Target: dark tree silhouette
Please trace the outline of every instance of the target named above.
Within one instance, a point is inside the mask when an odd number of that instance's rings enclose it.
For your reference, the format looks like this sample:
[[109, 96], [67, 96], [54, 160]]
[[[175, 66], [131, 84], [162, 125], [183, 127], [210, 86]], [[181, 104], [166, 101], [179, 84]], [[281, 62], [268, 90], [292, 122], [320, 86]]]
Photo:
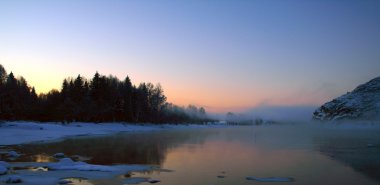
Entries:
[[0, 63], [0, 119], [5, 119], [4, 114], [5, 116], [5, 111], [4, 113], [6, 106], [5, 102], [6, 94], [6, 90], [5, 85], [7, 77], [7, 73], [3, 66]]
[[0, 85], [3, 85], [6, 81], [7, 77], [7, 73], [4, 67], [0, 64]]
[[114, 76], [105, 76], [96, 72], [92, 79], [88, 80], [79, 75], [75, 78], [67, 78], [63, 80], [62, 86], [61, 90], [52, 90], [45, 94], [37, 95], [34, 87], [30, 87], [27, 82], [23, 77], [16, 78], [12, 72], [8, 75], [2, 65], [0, 65], [0, 120], [23, 120], [46, 121], [59, 121], [65, 123], [76, 121], [99, 122], [113, 122], [117, 121], [143, 123], [145, 122], [154, 123], [172, 123], [201, 122], [212, 121], [207, 118], [205, 109], [190, 105], [186, 108], [177, 106], [166, 102], [167, 99], [160, 84], [154, 85], [151, 83], [140, 83], [137, 87], [132, 84], [131, 79], [127, 76], [122, 82]]

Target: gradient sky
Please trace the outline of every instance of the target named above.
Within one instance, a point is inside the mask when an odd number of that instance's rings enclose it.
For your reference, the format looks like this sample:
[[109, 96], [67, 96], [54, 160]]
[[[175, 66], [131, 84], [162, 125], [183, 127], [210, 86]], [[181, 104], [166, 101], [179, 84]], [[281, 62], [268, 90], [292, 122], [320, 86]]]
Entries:
[[380, 75], [380, 1], [320, 0], [266, 0], [260, 1], [238, 0], [222, 1], [194, 0], [190, 1], [174, 0], [105, 1], [87, 0], [37, 1], [1, 0], [0, 5], [0, 63], [8, 70], [25, 77], [38, 92], [46, 92], [53, 88], [60, 89], [63, 78], [80, 74], [91, 79], [96, 70], [103, 74], [113, 74], [123, 80], [128, 74], [135, 85], [141, 82], [161, 83], [170, 102], [182, 105], [193, 104], [201, 106], [212, 112], [239, 111], [260, 105], [318, 105], [350, 90], [360, 84]]

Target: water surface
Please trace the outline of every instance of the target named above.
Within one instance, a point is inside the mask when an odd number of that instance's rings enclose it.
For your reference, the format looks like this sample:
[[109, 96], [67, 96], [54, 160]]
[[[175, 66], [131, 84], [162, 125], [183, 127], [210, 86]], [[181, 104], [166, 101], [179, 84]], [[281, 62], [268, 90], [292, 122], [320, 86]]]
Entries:
[[[376, 128], [356, 129], [332, 128], [306, 125], [288, 125], [284, 126], [241, 126], [225, 128], [192, 129], [129, 133], [125, 133], [109, 136], [90, 138], [72, 138], [56, 143], [34, 144], [11, 147], [25, 154], [16, 161], [32, 161], [43, 162], [56, 161], [51, 155], [55, 153], [62, 152], [69, 156], [94, 164], [112, 165], [117, 164], [142, 164], [155, 165], [166, 170], [128, 174], [128, 177], [140, 177], [160, 180], [159, 184], [166, 185], [225, 185], [229, 184], [240, 185], [263, 184], [317, 184], [330, 185], [343, 184], [347, 185], [368, 184], [380, 184], [380, 130]], [[247, 176], [264, 177], [290, 177], [295, 179], [291, 182], [261, 182], [246, 180]], [[90, 181], [82, 181], [87, 184], [113, 184], [109, 181]], [[141, 184], [149, 184], [147, 181]], [[77, 184], [81, 184], [78, 180]]]

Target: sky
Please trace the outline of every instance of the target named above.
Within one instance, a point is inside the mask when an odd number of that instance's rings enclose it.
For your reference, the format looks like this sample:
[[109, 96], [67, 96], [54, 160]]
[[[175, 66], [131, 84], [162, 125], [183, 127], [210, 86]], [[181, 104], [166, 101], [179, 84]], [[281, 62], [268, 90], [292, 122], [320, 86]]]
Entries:
[[380, 75], [380, 1], [376, 0], [325, 0], [250, 0], [194, 0], [190, 1], [170, 0], [142, 0], [138, 1], [94, 0], [37, 1], [9, 0], [0, 0], [0, 63], [10, 72], [25, 77], [30, 85], [35, 87], [38, 92], [45, 93], [54, 88], [59, 89], [64, 78], [80, 74], [90, 79], [96, 71], [105, 75], [112, 74], [123, 80], [128, 74], [135, 85], [141, 82], [161, 83], [169, 102], [181, 105], [192, 104], [205, 107], [209, 112], [243, 111], [260, 105], [292, 106], [319, 105], [353, 89], [358, 85]]

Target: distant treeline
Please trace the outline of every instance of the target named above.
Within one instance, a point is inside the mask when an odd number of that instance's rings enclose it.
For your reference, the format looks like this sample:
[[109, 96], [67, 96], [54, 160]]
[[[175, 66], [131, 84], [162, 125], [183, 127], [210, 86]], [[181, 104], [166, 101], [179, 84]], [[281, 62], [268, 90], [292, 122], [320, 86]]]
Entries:
[[207, 118], [205, 109], [190, 105], [185, 108], [166, 102], [166, 97], [160, 84], [154, 85], [150, 83], [141, 83], [137, 86], [133, 85], [128, 75], [122, 82], [114, 76], [104, 76], [96, 72], [91, 80], [87, 80], [79, 75], [75, 78], [68, 78], [63, 81], [61, 90], [52, 90], [46, 94], [37, 95], [34, 88], [29, 86], [26, 80], [22, 77], [15, 78], [13, 73], [8, 74], [0, 63], [0, 120], [21, 120], [71, 122], [75, 121], [92, 122], [113, 122], [117, 121], [141, 123], [172, 123], [201, 122], [212, 121]]

